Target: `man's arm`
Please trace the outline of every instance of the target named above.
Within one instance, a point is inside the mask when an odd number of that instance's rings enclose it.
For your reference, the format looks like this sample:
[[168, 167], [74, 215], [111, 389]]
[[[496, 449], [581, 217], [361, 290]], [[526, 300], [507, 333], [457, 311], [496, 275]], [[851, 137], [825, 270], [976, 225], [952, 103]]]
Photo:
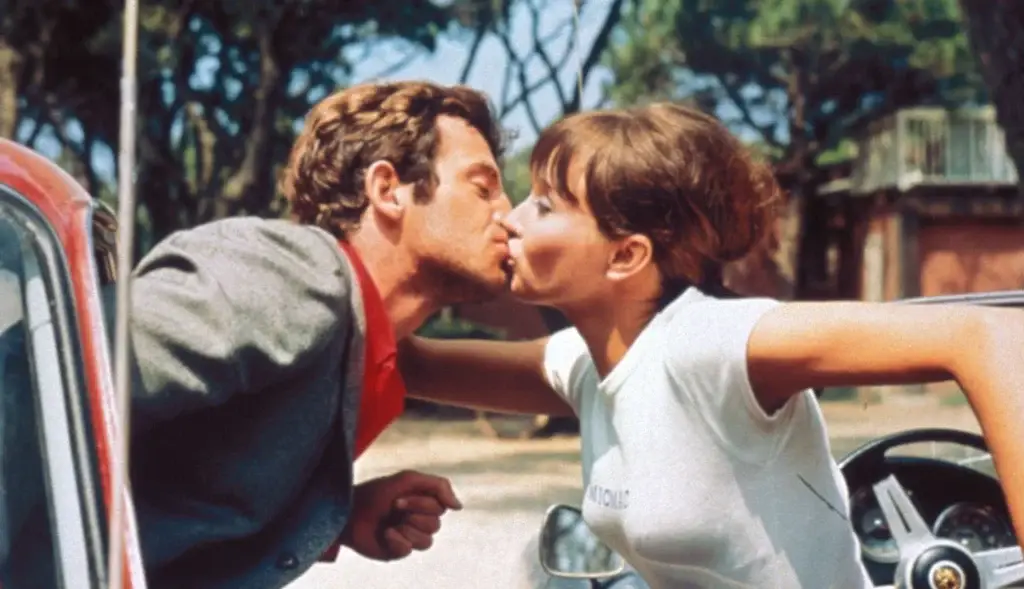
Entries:
[[[266, 390], [310, 365], [349, 319], [348, 285], [340, 271], [341, 263], [335, 244], [321, 231], [284, 222], [252, 219], [231, 219], [176, 233], [157, 245], [140, 263], [133, 274], [130, 332], [133, 347], [132, 404], [137, 429], [195, 410], [224, 403], [234, 395]], [[108, 334], [115, 318], [112, 291], [105, 295]]]
[[399, 364], [410, 396], [450, 405], [501, 412], [571, 416], [573, 412], [569, 406], [553, 389], [545, 376], [544, 365], [545, 350], [548, 338], [517, 342], [500, 342], [481, 340], [445, 340], [410, 337], [399, 344]]

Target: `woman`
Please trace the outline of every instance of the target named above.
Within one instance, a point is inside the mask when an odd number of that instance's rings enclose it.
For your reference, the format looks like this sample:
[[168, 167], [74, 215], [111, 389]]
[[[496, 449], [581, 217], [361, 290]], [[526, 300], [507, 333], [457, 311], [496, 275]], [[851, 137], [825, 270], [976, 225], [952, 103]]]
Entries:
[[958, 380], [980, 421], [1006, 490], [1015, 527], [1024, 532], [1024, 362], [1024, 315], [1017, 311], [959, 307], [913, 307], [851, 302], [783, 303], [763, 298], [720, 298], [696, 286], [709, 270], [746, 255], [770, 228], [779, 189], [769, 169], [758, 162], [713, 118], [677, 105], [660, 104], [632, 110], [582, 113], [560, 121], [540, 135], [531, 159], [533, 194], [508, 217], [510, 290], [521, 300], [560, 309], [575, 325], [544, 340], [518, 343], [410, 340], [402, 350], [402, 366], [413, 395], [450, 403], [499, 410], [556, 414], [571, 410], [580, 417], [585, 490], [582, 512], [595, 533], [627, 559], [653, 588], [788, 587], [848, 589], [870, 587], [848, 519], [847, 489], [831, 456], [825, 426], [811, 387]]

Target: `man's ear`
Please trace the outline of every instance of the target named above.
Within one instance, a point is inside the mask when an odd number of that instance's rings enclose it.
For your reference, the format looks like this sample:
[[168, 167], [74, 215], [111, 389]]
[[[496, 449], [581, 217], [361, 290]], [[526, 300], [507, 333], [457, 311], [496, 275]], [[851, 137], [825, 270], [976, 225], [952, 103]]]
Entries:
[[653, 245], [648, 237], [638, 234], [634, 234], [619, 240], [612, 249], [606, 274], [608, 278], [614, 281], [621, 281], [635, 275], [653, 262]]
[[364, 190], [368, 199], [369, 206], [375, 213], [392, 220], [396, 221], [400, 219], [404, 211], [404, 204], [399, 196], [400, 179], [394, 167], [390, 162], [383, 160], [378, 160], [367, 168], [364, 181]]

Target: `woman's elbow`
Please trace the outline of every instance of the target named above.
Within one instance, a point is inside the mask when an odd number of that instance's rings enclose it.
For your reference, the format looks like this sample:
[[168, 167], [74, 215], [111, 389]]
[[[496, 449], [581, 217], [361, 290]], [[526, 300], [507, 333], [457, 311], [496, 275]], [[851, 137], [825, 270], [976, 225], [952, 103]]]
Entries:
[[973, 379], [980, 372], [988, 373], [994, 371], [1006, 372], [1024, 369], [1024, 312], [1014, 309], [974, 308], [961, 315], [960, 336], [950, 342], [951, 357], [949, 361], [951, 372], [961, 381]]

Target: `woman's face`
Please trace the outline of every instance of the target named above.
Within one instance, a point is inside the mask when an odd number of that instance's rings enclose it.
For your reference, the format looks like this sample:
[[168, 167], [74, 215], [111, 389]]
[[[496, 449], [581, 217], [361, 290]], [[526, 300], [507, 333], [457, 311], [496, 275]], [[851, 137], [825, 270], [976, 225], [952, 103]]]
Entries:
[[558, 308], [593, 300], [607, 292], [608, 284], [606, 274], [608, 261], [614, 246], [600, 231], [586, 201], [582, 175], [570, 170], [570, 181], [579, 202], [544, 188], [545, 183], [534, 180], [532, 194], [508, 215], [506, 225], [510, 232], [510, 290], [516, 298], [534, 304], [552, 306]]

